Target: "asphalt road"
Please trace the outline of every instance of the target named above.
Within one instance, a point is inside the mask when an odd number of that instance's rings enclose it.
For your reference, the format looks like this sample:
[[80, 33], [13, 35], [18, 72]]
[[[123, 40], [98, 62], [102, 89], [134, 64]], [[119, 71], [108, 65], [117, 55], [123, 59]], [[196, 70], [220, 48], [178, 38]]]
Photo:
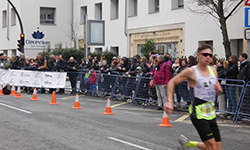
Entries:
[[[170, 117], [170, 123], [174, 126], [171, 128], [158, 127], [162, 120], [163, 111], [157, 111], [151, 108], [143, 108], [139, 105], [132, 105], [119, 101], [111, 101], [113, 116], [108, 116], [101, 114], [105, 111], [106, 101], [104, 98], [96, 97], [92, 98], [87, 96], [82, 96], [79, 98], [82, 109], [78, 110], [70, 109], [74, 104], [75, 97], [67, 94], [63, 95], [56, 95], [57, 101], [60, 105], [49, 105], [51, 98], [51, 94], [42, 94], [38, 95], [39, 101], [32, 101], [28, 100], [33, 96], [24, 93], [22, 99], [17, 99], [8, 95], [0, 97], [0, 150], [135, 150], [139, 149], [146, 150], [175, 150], [178, 144], [177, 139], [180, 134], [184, 134], [191, 140], [199, 140], [199, 136], [190, 121], [187, 113], [183, 111], [174, 112]], [[223, 149], [228, 150], [244, 150], [249, 149], [250, 145], [249, 139], [250, 131], [250, 124], [247, 122], [240, 122], [237, 124], [232, 124], [232, 121], [218, 118], [218, 121], [223, 143]]]

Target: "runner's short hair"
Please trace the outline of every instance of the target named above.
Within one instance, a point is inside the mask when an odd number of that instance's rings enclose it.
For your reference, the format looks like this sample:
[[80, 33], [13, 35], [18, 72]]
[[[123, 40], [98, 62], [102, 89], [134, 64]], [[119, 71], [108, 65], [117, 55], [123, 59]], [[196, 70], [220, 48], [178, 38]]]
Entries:
[[202, 50], [209, 49], [213, 52], [213, 47], [212, 46], [207, 44], [202, 44], [204, 45], [199, 46], [197, 50], [197, 53], [200, 53]]

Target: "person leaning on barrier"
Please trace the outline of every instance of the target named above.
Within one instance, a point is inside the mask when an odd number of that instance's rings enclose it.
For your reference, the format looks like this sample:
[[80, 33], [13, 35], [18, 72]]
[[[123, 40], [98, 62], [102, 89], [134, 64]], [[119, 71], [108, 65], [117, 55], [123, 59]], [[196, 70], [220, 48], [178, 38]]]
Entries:
[[20, 59], [19, 63], [20, 61], [20, 66], [18, 67], [23, 67], [25, 62], [25, 55], [24, 54], [20, 54]]
[[[64, 61], [64, 56], [62, 55], [59, 56], [59, 60], [56, 64], [56, 67], [54, 67], [58, 70], [56, 71], [62, 72], [66, 71], [67, 67], [67, 64], [65, 60]], [[63, 94], [65, 90], [63, 89], [65, 88], [60, 88], [58, 92], [59, 94]]]
[[248, 82], [250, 77], [248, 75], [250, 65], [248, 59], [247, 61], [248, 55], [246, 53], [242, 53], [242, 55], [241, 53], [239, 57], [240, 65], [240, 70], [238, 75], [238, 79], [240, 80], [244, 80], [246, 84]]
[[157, 58], [157, 62], [158, 62], [151, 72], [150, 73], [154, 74], [154, 83], [156, 90], [157, 94], [158, 106], [157, 110], [162, 110], [163, 105], [166, 101], [167, 99], [167, 95], [166, 91], [167, 85], [171, 77], [170, 68], [166, 61], [165, 63], [164, 61], [164, 57], [163, 55], [159, 55]]
[[47, 64], [48, 67], [50, 71], [54, 71], [56, 64], [56, 62], [55, 57], [52, 53], [49, 57]]
[[114, 71], [118, 71], [118, 67], [117, 64], [118, 66], [117, 59], [118, 58], [114, 57], [112, 58], [111, 67], [106, 70], [106, 71], [110, 72]]
[[46, 67], [47, 69], [47, 61], [45, 56], [43, 56], [45, 55], [41, 53], [39, 58], [40, 58], [39, 62], [40, 68], [39, 66], [38, 70], [45, 70]]
[[7, 57], [5, 53], [2, 57], [3, 59], [3, 61], [4, 69], [8, 69], [10, 66], [10, 61]]
[[99, 65], [99, 61], [97, 57], [94, 57], [91, 68], [92, 68], [93, 65], [94, 69], [95, 70], [99, 70], [100, 66]]
[[126, 57], [122, 57], [121, 62], [121, 63], [122, 64], [118, 65], [117, 69], [118, 67], [118, 71], [123, 72], [127, 72], [129, 70], [130, 66], [127, 58]]
[[130, 70], [129, 68], [128, 72], [126, 72], [126, 76], [127, 75], [135, 76], [136, 70], [136, 69], [139, 65], [137, 62], [137, 60], [134, 56], [131, 60]]
[[[225, 86], [225, 88], [227, 99], [227, 111], [230, 112], [235, 113], [237, 103], [236, 98], [236, 85], [235, 87], [236, 81], [226, 81], [226, 83], [232, 85], [230, 86]], [[229, 57], [229, 63], [225, 70], [226, 79], [232, 79], [236, 80], [237, 79], [238, 71], [238, 61], [236, 56], [234, 55], [233, 55]], [[234, 116], [230, 114], [226, 114], [224, 115], [225, 117], [230, 116]]]
[[86, 68], [91, 68], [93, 61], [93, 56], [91, 55], [89, 55], [88, 58], [89, 61], [87, 63], [88, 67]]
[[78, 69], [87, 69], [88, 65], [87, 67], [86, 61], [83, 57], [81, 60], [81, 64], [79, 65]]
[[68, 72], [69, 78], [71, 85], [72, 90], [70, 94], [75, 94], [76, 90], [76, 83], [78, 74], [77, 71], [77, 64], [78, 66], [76, 59], [75, 61], [74, 57], [70, 57], [70, 59], [67, 63], [67, 69], [69, 73]]
[[141, 60], [141, 64], [140, 65], [142, 73], [145, 74], [149, 72], [149, 64], [147, 63], [148, 61], [146, 57], [142, 57]]

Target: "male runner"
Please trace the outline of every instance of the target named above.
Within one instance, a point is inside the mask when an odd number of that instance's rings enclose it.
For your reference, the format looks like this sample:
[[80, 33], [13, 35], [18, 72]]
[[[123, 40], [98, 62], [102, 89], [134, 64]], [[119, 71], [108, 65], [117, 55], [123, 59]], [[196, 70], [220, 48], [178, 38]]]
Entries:
[[197, 52], [197, 56], [199, 59], [199, 63], [195, 66], [186, 69], [176, 76], [170, 80], [167, 86], [167, 91], [168, 95], [167, 96], [168, 100], [165, 104], [164, 109], [169, 116], [173, 112], [173, 107], [174, 87], [187, 79], [190, 87], [190, 93], [194, 103], [190, 106], [189, 111], [191, 114], [190, 118], [192, 122], [199, 134], [201, 139], [204, 142], [189, 141], [185, 136], [181, 135], [179, 139], [180, 147], [177, 148], [180, 150], [184, 150], [189, 147], [195, 147], [204, 150], [222, 150], [222, 145], [219, 130], [216, 121], [216, 115], [214, 105], [216, 94], [219, 95], [222, 93], [222, 89], [217, 79], [217, 72], [215, 68], [208, 66], [210, 60], [212, 56], [212, 49], [213, 49], [210, 45], [204, 44], [198, 48]]

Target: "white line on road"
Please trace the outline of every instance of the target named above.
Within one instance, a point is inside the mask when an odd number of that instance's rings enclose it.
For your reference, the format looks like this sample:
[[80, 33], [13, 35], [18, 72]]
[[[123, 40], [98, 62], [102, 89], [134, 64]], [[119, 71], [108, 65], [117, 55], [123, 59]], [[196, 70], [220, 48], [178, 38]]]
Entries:
[[28, 111], [15, 107], [11, 106], [6, 104], [0, 103], [0, 105], [10, 108], [20, 111], [25, 113], [32, 114], [32, 112]]
[[119, 142], [132, 146], [143, 150], [152, 150], [138, 145], [136, 145], [131, 143], [121, 140], [111, 137], [108, 137], [109, 139]]

